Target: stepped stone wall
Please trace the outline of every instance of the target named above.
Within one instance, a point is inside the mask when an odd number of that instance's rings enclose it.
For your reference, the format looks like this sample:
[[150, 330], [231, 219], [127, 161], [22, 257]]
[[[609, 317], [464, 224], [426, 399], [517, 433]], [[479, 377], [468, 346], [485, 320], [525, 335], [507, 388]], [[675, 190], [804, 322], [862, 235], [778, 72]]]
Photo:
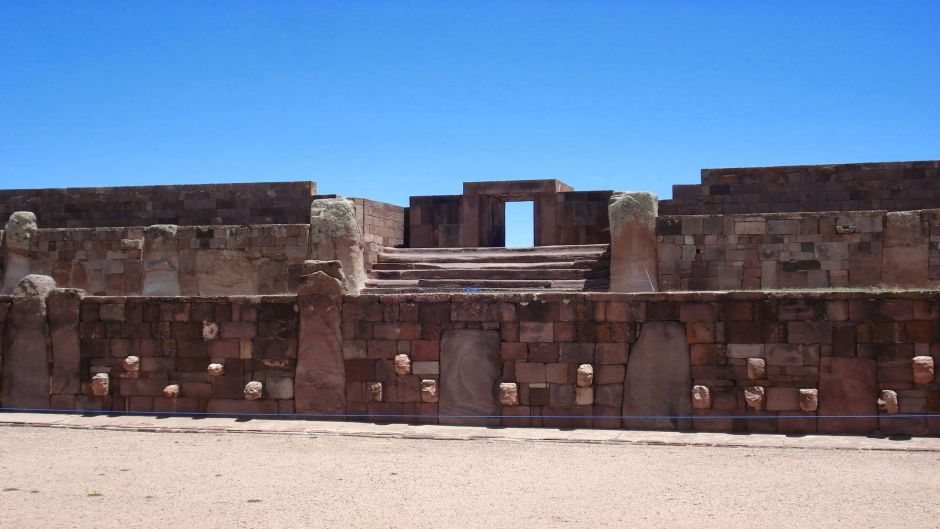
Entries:
[[902, 211], [934, 208], [940, 200], [940, 161], [917, 161], [910, 162], [872, 163], [714, 169], [702, 170], [701, 184], [673, 185], [673, 199], [660, 201], [660, 212], [665, 215], [734, 214], [809, 211], [849, 211], [872, 210]]
[[[449, 416], [443, 409], [491, 409], [497, 425], [619, 428], [623, 426], [757, 432], [923, 434], [940, 435], [940, 421], [925, 414], [940, 413], [940, 384], [932, 369], [940, 359], [940, 298], [936, 292], [912, 291], [889, 293], [850, 292], [619, 294], [447, 294], [345, 296], [342, 306], [342, 359], [346, 393], [343, 413], [355, 419], [460, 423], [479, 422], [480, 418]], [[57, 336], [80, 335], [80, 366], [73, 371], [56, 368], [60, 357], [68, 364], [68, 340], [52, 340], [52, 407], [77, 409], [241, 413], [291, 413], [295, 394], [302, 392], [295, 377], [297, 351], [307, 346], [299, 330], [297, 296], [235, 297], [87, 297], [77, 300], [74, 318], [65, 317], [70, 291], [57, 290], [49, 298], [49, 317]], [[672, 410], [679, 416], [656, 424], [620, 418], [622, 414], [642, 415], [649, 409]], [[646, 341], [672, 351], [668, 370], [656, 365], [667, 360], [646, 347]], [[4, 320], [12, 297], [0, 297], [0, 321]], [[462, 356], [464, 351], [489, 352], [475, 360]], [[2, 327], [4, 345], [10, 343], [8, 320]], [[245, 391], [250, 382], [261, 382], [261, 392]], [[822, 417], [847, 414], [872, 416], [854, 419]], [[878, 403], [883, 396], [896, 399], [897, 407]], [[643, 341], [648, 328], [657, 338]], [[4, 355], [3, 366], [17, 365]]]
[[910, 212], [891, 212], [879, 211], [728, 215], [660, 216], [657, 220], [657, 231], [660, 283], [662, 290], [749, 290], [791, 288], [866, 287], [890, 286], [919, 287], [936, 286], [940, 277], [940, 210], [933, 209]]

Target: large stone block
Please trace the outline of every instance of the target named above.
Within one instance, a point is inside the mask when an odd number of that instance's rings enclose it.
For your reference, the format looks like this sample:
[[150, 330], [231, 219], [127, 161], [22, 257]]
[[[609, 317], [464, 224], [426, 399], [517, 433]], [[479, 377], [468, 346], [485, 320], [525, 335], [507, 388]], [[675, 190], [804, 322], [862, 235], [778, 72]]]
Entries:
[[363, 233], [353, 202], [342, 198], [315, 199], [311, 204], [309, 246], [310, 258], [321, 260], [340, 260], [345, 276], [344, 285], [347, 291], [355, 293], [362, 289], [366, 281], [363, 251]]
[[2, 241], [3, 253], [0, 257], [4, 260], [2, 283], [0, 283], [0, 293], [10, 293], [15, 289], [21, 279], [30, 273], [31, 269], [30, 260], [31, 242], [38, 228], [35, 214], [26, 210], [13, 213], [6, 224]]
[[663, 417], [658, 419], [623, 419], [624, 428], [649, 429], [653, 428], [668, 429], [688, 429], [691, 425], [690, 419], [680, 419], [675, 416], [690, 417], [692, 410], [690, 390], [691, 382], [689, 348], [686, 338], [685, 326], [675, 322], [649, 322], [643, 324], [639, 338], [631, 349], [624, 387], [624, 399], [622, 411], [624, 416]]
[[822, 418], [822, 416], [871, 416], [877, 414], [876, 402], [878, 394], [875, 360], [867, 358], [837, 357], [821, 357], [820, 362], [819, 403], [818, 408], [820, 417], [817, 430], [821, 433], [868, 433], [874, 431], [878, 425], [877, 419], [868, 417], [848, 418]]
[[614, 193], [609, 202], [608, 209], [611, 242], [610, 251], [610, 291], [621, 292], [645, 292], [658, 290], [658, 274], [656, 228], [656, 220], [658, 213], [658, 198], [653, 194], [641, 192], [628, 192], [626, 193]]
[[179, 275], [180, 264], [178, 238], [178, 227], [174, 225], [154, 225], [146, 228], [144, 232], [143, 259], [143, 279], [142, 294], [154, 296], [179, 296], [182, 291]]
[[452, 330], [444, 333], [441, 341], [440, 424], [453, 424], [498, 425], [497, 385], [499, 370], [500, 337], [498, 331], [478, 330]]
[[47, 299], [56, 286], [52, 277], [31, 274], [24, 277], [13, 292], [13, 298], [3, 335], [2, 380], [2, 392], [0, 396], [0, 405], [9, 408], [48, 408], [50, 403], [49, 337], [49, 325], [47, 321]]
[[340, 281], [323, 272], [319, 271], [305, 277], [298, 290], [297, 304], [300, 310], [299, 334], [297, 345], [297, 362], [294, 395], [296, 413], [342, 414], [345, 410], [345, 393], [346, 377], [343, 356], [342, 317], [341, 312], [344, 290]]

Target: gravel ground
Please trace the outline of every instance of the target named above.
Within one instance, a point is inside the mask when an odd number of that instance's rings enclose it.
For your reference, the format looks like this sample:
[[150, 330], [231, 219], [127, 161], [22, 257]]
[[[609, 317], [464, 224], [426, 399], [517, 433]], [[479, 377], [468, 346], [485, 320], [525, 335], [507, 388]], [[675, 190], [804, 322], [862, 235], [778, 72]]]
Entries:
[[694, 528], [763, 527], [940, 528], [940, 452], [924, 452], [725, 447], [623, 446], [569, 443], [417, 440], [237, 433], [157, 433], [0, 426], [0, 527], [18, 528], [87, 527], [339, 528], [352, 527], [635, 527]]

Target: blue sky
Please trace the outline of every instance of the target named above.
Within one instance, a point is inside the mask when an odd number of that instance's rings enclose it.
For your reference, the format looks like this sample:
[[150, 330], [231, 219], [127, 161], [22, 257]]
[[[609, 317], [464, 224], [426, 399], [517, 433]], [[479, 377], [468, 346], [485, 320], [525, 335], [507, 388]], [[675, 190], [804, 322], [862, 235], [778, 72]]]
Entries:
[[[696, 182], [702, 167], [792, 164], [940, 158], [940, 2], [715, 1], [639, 2], [565, 1], [302, 2], [270, 1], [55, 2], [0, 0], [0, 188], [125, 185], [313, 179], [321, 192], [373, 198], [404, 205], [409, 195], [458, 193], [464, 180], [558, 178], [580, 189], [649, 190], [668, 198], [671, 184]], [[520, 219], [508, 218], [511, 239]]]

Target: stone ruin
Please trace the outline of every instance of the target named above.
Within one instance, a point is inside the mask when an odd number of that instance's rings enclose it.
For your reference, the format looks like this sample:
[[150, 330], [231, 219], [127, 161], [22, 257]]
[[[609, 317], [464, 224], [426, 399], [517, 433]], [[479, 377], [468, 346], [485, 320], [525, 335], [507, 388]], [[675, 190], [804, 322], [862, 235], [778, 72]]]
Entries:
[[[313, 182], [0, 191], [0, 218], [8, 220], [0, 236], [0, 402], [2, 408], [304, 416], [425, 423], [765, 432], [940, 435], [940, 383], [935, 374], [940, 342], [940, 161], [703, 170], [701, 184], [675, 186], [669, 201], [644, 192], [577, 191], [557, 180], [468, 182], [460, 195], [411, 197], [409, 207], [318, 193]], [[533, 248], [505, 248], [505, 202], [534, 202]]]

